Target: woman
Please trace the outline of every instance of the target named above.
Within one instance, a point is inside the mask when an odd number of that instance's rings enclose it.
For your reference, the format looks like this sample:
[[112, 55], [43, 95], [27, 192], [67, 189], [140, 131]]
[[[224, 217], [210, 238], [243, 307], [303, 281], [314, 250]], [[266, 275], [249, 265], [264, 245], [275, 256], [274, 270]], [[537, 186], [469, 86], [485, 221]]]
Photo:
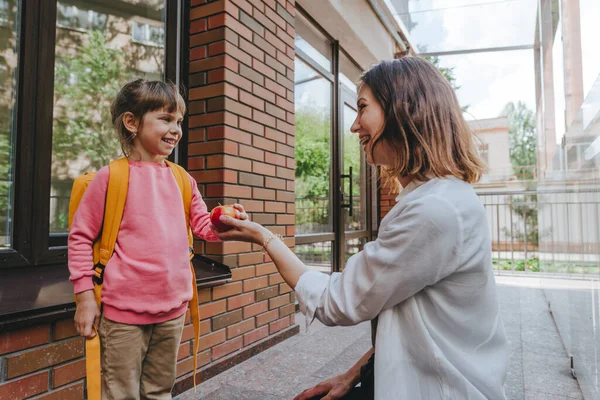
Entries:
[[[327, 325], [352, 325], [376, 319], [374, 354], [374, 399], [505, 399], [504, 386], [508, 361], [507, 341], [500, 315], [491, 257], [491, 245], [485, 211], [470, 184], [479, 179], [485, 168], [475, 149], [472, 134], [463, 118], [457, 99], [448, 82], [430, 62], [419, 58], [406, 57], [398, 60], [382, 62], [363, 75], [358, 97], [358, 114], [351, 129], [358, 134], [369, 163], [380, 166], [382, 175], [403, 189], [396, 199], [397, 203], [381, 222], [377, 239], [365, 245], [364, 250], [349, 259], [343, 272], [329, 275], [309, 270], [284, 243], [263, 227], [253, 222], [223, 218], [223, 222], [236, 228], [217, 234], [221, 239], [248, 241], [262, 245], [274, 262], [285, 281], [295, 290], [300, 306], [309, 323], [315, 318]], [[357, 372], [370, 356], [368, 352], [347, 376], [312, 389], [311, 395], [327, 393], [326, 399], [342, 398], [357, 381]], [[306, 398], [307, 392], [297, 398]]]

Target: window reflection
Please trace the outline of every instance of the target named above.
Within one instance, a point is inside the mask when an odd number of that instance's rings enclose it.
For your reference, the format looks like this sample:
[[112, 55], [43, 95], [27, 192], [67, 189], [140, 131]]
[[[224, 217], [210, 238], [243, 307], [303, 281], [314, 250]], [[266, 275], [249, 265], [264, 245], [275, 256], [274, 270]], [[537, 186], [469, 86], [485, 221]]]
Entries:
[[0, 2], [0, 120], [0, 249], [12, 248], [14, 186], [15, 148], [15, 138], [16, 128], [15, 124], [16, 106], [16, 93], [19, 39], [17, 29], [20, 12], [20, 2], [16, 1], [5, 0]]
[[119, 6], [118, 11], [112, 1], [99, 1], [78, 2], [78, 7], [59, 3], [57, 17], [52, 152], [50, 215], [50, 233], [67, 232], [68, 203], [73, 179], [85, 172], [96, 171], [112, 160], [122, 156], [119, 141], [111, 125], [110, 104], [119, 89], [128, 81], [135, 78], [162, 79], [165, 59], [163, 10], [166, 2], [155, 0], [147, 0]]
[[295, 60], [295, 152], [296, 166], [295, 175], [296, 211], [296, 234], [328, 232], [332, 231], [330, 192], [331, 148], [331, 83], [299, 59]]

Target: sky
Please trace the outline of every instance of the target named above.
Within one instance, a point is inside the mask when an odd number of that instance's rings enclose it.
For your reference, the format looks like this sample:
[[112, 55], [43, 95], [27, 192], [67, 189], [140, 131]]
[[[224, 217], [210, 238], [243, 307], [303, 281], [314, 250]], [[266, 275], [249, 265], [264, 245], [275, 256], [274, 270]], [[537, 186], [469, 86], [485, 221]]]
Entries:
[[[410, 31], [411, 38], [421, 52], [438, 52], [526, 45], [532, 45], [535, 37], [537, 6], [538, 0], [384, 0], [402, 14], [398, 16], [406, 26], [409, 22], [409, 17], [406, 12], [410, 13], [410, 22], [417, 24]], [[453, 68], [460, 89], [456, 92], [462, 106], [469, 105], [468, 112], [465, 117], [469, 119], [483, 119], [497, 116], [508, 101], [523, 101], [535, 112], [535, 82], [534, 57], [532, 49], [512, 51], [454, 55], [441, 57], [442, 66]], [[596, 82], [600, 73], [600, 54], [597, 50], [597, 41], [600, 36], [600, 0], [579, 0], [582, 37], [582, 63], [584, 91], [587, 100], [582, 107], [588, 116], [585, 120], [591, 121], [600, 111], [600, 90], [600, 80]], [[564, 94], [564, 82], [560, 77], [554, 76], [555, 93]], [[553, 52], [555, 58], [563, 59], [561, 45], [554, 45]], [[555, 104], [556, 110], [564, 110], [564, 101], [558, 99]], [[564, 125], [563, 112], [558, 112], [556, 123]], [[556, 140], [560, 141], [565, 130], [558, 129]], [[554, 71], [561, 71], [561, 66], [554, 60]]]

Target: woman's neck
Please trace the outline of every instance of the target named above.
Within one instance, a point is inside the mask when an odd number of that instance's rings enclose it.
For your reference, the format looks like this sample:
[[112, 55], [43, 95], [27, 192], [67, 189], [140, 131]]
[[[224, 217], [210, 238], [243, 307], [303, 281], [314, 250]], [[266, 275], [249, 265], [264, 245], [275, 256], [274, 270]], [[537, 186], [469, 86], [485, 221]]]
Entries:
[[406, 188], [410, 182], [414, 179], [410, 176], [406, 177], [400, 177], [399, 179], [400, 185], [401, 183], [402, 188]]

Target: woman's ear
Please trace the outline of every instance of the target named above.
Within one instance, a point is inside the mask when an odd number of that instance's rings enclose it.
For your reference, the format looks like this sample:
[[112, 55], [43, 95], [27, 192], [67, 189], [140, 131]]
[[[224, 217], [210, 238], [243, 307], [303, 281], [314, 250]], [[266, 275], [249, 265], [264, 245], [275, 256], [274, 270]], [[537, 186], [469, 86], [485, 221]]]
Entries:
[[138, 132], [139, 126], [139, 119], [134, 116], [131, 112], [126, 112], [123, 116], [123, 124], [126, 129], [132, 134], [136, 134]]

